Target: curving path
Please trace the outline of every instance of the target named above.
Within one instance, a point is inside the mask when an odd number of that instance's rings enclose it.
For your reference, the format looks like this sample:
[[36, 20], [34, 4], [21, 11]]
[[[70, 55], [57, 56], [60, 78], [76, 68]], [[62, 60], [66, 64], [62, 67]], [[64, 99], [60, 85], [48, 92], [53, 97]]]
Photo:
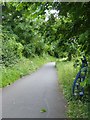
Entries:
[[[13, 84], [7, 87], [3, 88], [2, 93], [2, 117], [5, 118], [65, 118], [66, 107], [66, 102], [62, 94], [59, 90], [57, 79], [57, 75], [55, 67], [55, 62], [51, 62], [47, 64], [46, 64], [41, 68], [32, 74], [24, 77], [17, 81]], [[47, 109], [46, 110], [46, 112], [42, 113], [39, 111], [43, 108]]]

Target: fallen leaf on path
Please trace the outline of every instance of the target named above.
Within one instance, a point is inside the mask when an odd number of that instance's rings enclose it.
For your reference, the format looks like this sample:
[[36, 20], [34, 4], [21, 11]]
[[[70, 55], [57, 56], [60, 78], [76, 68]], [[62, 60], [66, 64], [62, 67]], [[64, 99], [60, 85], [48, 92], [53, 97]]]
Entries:
[[43, 108], [43, 110], [42, 108], [40, 112], [42, 113], [46, 112], [46, 109]]

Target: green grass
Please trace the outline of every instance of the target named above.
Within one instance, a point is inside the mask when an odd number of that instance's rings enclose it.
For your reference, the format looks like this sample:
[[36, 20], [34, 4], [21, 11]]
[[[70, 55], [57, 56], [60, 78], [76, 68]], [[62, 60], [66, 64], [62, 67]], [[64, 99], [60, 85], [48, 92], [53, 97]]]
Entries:
[[87, 101], [84, 100], [86, 99], [81, 100], [78, 98], [79, 99], [75, 99], [72, 95], [72, 88], [73, 80], [74, 80], [78, 70], [78, 67], [76, 70], [73, 66], [73, 62], [64, 62], [58, 61], [56, 65], [58, 73], [59, 80], [59, 84], [67, 101], [67, 117], [72, 118], [88, 118], [88, 105]]
[[31, 74], [33, 72], [45, 63], [51, 61], [55, 60], [53, 59], [55, 58], [48, 56], [40, 57], [36, 56], [38, 57], [28, 59], [24, 58], [23, 58], [17, 63], [12, 67], [2, 67], [2, 72], [1, 76], [2, 76], [0, 80], [0, 87], [4, 87], [10, 85], [11, 84], [23, 76], [28, 75], [26, 74]]

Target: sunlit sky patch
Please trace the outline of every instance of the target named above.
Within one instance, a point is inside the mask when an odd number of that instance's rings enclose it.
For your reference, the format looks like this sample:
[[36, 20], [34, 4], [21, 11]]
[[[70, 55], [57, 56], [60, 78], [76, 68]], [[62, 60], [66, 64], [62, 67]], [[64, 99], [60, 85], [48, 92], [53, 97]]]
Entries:
[[58, 18], [59, 9], [58, 11], [56, 10], [52, 10], [54, 9], [50, 10], [45, 10], [45, 14], [46, 16], [45, 21], [48, 21], [51, 14], [55, 15], [53, 16], [57, 18]]

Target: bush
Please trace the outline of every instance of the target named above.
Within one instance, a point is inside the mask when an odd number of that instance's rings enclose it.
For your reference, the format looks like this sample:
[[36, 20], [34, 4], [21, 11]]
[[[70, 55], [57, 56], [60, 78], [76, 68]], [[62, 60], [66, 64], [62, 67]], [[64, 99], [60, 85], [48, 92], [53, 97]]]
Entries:
[[19, 43], [16, 41], [18, 37], [14, 34], [12, 34], [8, 31], [3, 31], [2, 36], [2, 51], [1, 55], [2, 57], [2, 61], [5, 66], [11, 66], [11, 65], [16, 63], [18, 60], [18, 59], [22, 57], [23, 45], [20, 43]]

